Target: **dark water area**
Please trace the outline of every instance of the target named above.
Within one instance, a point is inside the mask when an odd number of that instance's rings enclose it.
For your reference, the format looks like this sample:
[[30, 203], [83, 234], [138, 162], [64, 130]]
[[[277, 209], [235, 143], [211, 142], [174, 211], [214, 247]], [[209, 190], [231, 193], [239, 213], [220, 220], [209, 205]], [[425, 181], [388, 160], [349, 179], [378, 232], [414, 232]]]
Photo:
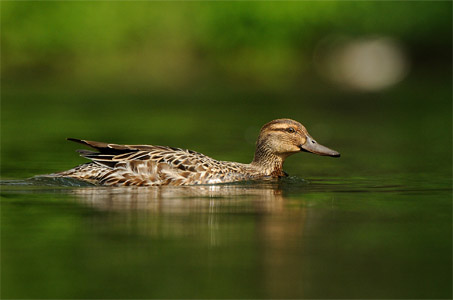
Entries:
[[[447, 81], [412, 80], [390, 91], [372, 94], [350, 94], [316, 88], [281, 94], [196, 90], [189, 94], [145, 94], [102, 92], [98, 94], [37, 88], [25, 90], [6, 85], [2, 91], [1, 272], [2, 298], [105, 298], [452, 298], [451, 99], [451, 90]], [[221, 160], [248, 162], [252, 159], [255, 140], [261, 125], [278, 117], [289, 117], [302, 122], [317, 141], [342, 153], [341, 158], [335, 159], [303, 153], [289, 158], [284, 167], [291, 176], [282, 180], [205, 186], [118, 188], [95, 187], [72, 181], [52, 182], [30, 177], [68, 169], [85, 161], [73, 151], [81, 146], [65, 141], [66, 136], [117, 143], [166, 145], [192, 149]]]

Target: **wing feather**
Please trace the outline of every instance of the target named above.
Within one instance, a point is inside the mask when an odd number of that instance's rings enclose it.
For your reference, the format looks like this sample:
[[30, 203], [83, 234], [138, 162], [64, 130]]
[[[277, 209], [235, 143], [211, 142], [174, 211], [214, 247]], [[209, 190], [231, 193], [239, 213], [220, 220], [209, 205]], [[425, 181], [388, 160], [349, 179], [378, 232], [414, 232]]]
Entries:
[[100, 151], [98, 152], [87, 150], [78, 150], [81, 156], [91, 160], [102, 168], [108, 167], [111, 171], [104, 172], [99, 182], [106, 185], [177, 185], [211, 183], [215, 183], [227, 176], [234, 176], [231, 174], [242, 174], [237, 162], [234, 167], [231, 163], [217, 161], [209, 157], [195, 151], [172, 147], [148, 145], [122, 145], [75, 139], [69, 139], [70, 140], [90, 147]]

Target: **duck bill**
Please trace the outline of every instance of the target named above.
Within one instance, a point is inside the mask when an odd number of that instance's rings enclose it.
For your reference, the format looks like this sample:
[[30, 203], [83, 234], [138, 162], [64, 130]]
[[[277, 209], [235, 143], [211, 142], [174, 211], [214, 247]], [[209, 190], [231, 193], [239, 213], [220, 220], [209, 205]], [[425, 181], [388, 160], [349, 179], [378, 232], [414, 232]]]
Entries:
[[324, 146], [317, 143], [311, 136], [307, 136], [307, 138], [306, 143], [300, 146], [302, 152], [303, 151], [310, 152], [318, 155], [336, 157], [340, 157], [340, 153], [334, 150], [328, 148]]

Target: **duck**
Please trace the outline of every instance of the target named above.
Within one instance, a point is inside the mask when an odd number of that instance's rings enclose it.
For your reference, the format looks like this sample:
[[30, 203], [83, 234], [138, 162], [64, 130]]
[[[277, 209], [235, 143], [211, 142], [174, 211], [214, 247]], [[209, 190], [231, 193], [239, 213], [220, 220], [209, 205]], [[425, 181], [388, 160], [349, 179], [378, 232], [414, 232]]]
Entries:
[[66, 171], [50, 174], [51, 176], [70, 178], [96, 185], [107, 186], [164, 186], [205, 185], [236, 182], [241, 181], [275, 179], [288, 176], [283, 170], [283, 165], [287, 157], [297, 153], [306, 152], [324, 156], [340, 157], [340, 153], [321, 145], [315, 140], [311, 136], [302, 124], [292, 119], [283, 118], [270, 121], [261, 128], [256, 144], [253, 161], [247, 164], [238, 162], [220, 161], [194, 151], [180, 148], [152, 145], [124, 145], [69, 138], [67, 140], [82, 144], [97, 150], [77, 150], [81, 156], [91, 161]]

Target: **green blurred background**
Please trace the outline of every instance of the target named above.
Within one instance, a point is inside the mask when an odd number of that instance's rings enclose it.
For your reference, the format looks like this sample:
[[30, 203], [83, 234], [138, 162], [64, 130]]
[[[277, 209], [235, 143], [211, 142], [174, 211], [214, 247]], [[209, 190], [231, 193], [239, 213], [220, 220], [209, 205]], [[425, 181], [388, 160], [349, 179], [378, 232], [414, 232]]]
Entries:
[[400, 40], [407, 49], [412, 60], [425, 66], [450, 58], [451, 34], [451, 5], [450, 1], [431, 3], [426, 1], [408, 3], [403, 1], [377, 2], [372, 1], [360, 2], [323, 1], [319, 2], [138, 2], [6, 2], [2, 1], [2, 65], [5, 83], [27, 83], [60, 85], [77, 90], [98, 88], [139, 90], [146, 92], [158, 90], [183, 90], [187, 92], [214, 84], [231, 87], [252, 87], [268, 90], [298, 88], [313, 77], [313, 57], [316, 47], [322, 39], [334, 35], [347, 35], [354, 39], [365, 36], [382, 35]]
[[[53, 2], [1, 1], [2, 115], [2, 177], [14, 178], [55, 171], [55, 161], [67, 168], [80, 161], [71, 151], [74, 147], [63, 138], [74, 137], [124, 143], [166, 144], [194, 149], [222, 159], [251, 160], [254, 141], [261, 125], [275, 118], [288, 117], [301, 121], [319, 141], [348, 151], [355, 158], [367, 151], [372, 151], [365, 159], [368, 165], [374, 151], [387, 152], [411, 148], [429, 156], [428, 150], [450, 162], [451, 138], [451, 2], [374, 2], [344, 2], [338, 1], [306, 2]], [[423, 147], [420, 139], [426, 139], [440, 147]], [[315, 159], [314, 164], [323, 163]]]

